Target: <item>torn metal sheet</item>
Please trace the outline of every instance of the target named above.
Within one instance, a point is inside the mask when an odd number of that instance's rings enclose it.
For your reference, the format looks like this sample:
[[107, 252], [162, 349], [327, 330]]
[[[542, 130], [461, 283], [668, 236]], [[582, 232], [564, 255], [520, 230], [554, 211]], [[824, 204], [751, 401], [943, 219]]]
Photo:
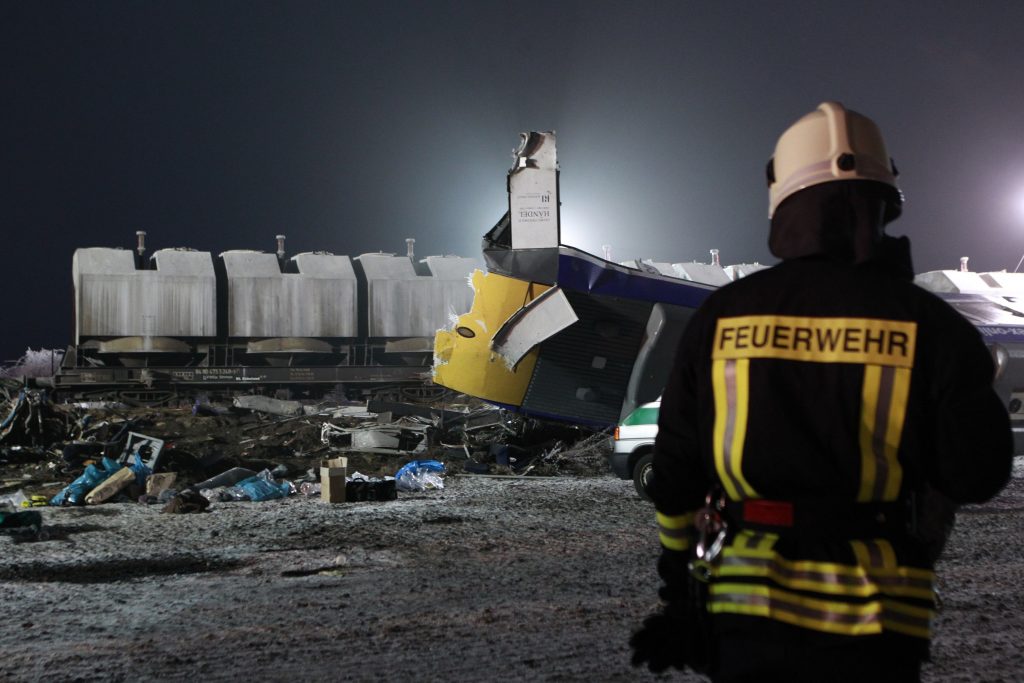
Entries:
[[378, 452], [383, 451], [410, 452], [419, 452], [425, 449], [426, 443], [426, 425], [421, 426], [413, 425], [393, 425], [388, 427], [351, 430], [351, 450]]
[[367, 406], [344, 406], [335, 410], [331, 414], [331, 418], [343, 418], [345, 417], [357, 419], [373, 419], [377, 417], [376, 412], [369, 410]]
[[489, 247], [484, 250], [484, 256], [489, 272], [502, 274], [508, 276], [553, 286], [558, 280], [559, 264], [559, 248], [514, 250], [507, 248], [493, 248]]
[[695, 309], [656, 303], [651, 310], [643, 337], [626, 390], [620, 414], [620, 420], [633, 411], [638, 406], [652, 401], [660, 397], [664, 386], [666, 369], [671, 367], [684, 329]]
[[321, 434], [320, 438], [322, 443], [328, 445], [349, 445], [351, 442], [350, 430], [338, 426], [328, 422], [321, 424]]
[[1024, 304], [1005, 296], [985, 295], [984, 298], [991, 303], [1009, 310], [1018, 316], [1024, 316]]
[[284, 416], [299, 416], [304, 414], [301, 402], [276, 399], [270, 397], [257, 395], [243, 395], [234, 397], [233, 403], [235, 407]]
[[491, 344], [492, 349], [505, 360], [508, 368], [514, 369], [525, 355], [543, 341], [553, 336], [574, 323], [579, 319], [565, 295], [558, 287], [552, 287], [509, 317], [494, 335]]
[[474, 271], [472, 283], [475, 294], [471, 311], [460, 316], [452, 328], [438, 331], [435, 337], [433, 377], [436, 383], [460, 392], [500, 404], [519, 405], [525, 393], [535, 362], [534, 354], [527, 354], [515, 369], [510, 369], [491, 349], [491, 337], [514, 312], [549, 288], [545, 286], [496, 274]]
[[509, 210], [512, 231], [511, 244], [513, 249], [527, 249], [557, 247], [560, 241], [557, 156], [554, 131], [521, 133], [520, 147], [515, 151], [515, 164], [508, 174]]
[[729, 276], [721, 266], [716, 264], [708, 264], [696, 262], [688, 263], [673, 263], [672, 268], [676, 276], [684, 280], [698, 282], [718, 286], [722, 286], [730, 282]]
[[731, 281], [737, 280], [769, 267], [769, 266], [755, 262], [753, 263], [745, 263], [728, 265], [723, 268], [729, 277]]

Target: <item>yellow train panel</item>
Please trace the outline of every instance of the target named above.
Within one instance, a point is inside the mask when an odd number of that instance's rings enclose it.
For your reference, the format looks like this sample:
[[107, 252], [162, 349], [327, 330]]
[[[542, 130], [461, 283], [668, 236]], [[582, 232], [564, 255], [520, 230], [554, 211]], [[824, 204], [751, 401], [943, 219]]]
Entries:
[[491, 349], [492, 338], [507, 319], [547, 289], [549, 286], [476, 270], [472, 276], [472, 285], [475, 293], [472, 308], [469, 312], [460, 316], [453, 328], [439, 331], [435, 334], [433, 379], [436, 383], [462, 393], [498, 403], [517, 406], [521, 405], [536, 363], [537, 353], [536, 348], [524, 356], [514, 369], [510, 369], [505, 361]]

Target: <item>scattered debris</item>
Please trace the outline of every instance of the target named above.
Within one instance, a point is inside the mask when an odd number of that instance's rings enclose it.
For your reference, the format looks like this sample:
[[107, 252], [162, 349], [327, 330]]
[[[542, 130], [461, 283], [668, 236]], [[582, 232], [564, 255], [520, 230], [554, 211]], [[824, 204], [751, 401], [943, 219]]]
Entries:
[[397, 499], [396, 481], [394, 477], [369, 477], [357, 472], [348, 478], [346, 485], [346, 500], [352, 502], [377, 501], [388, 501]]
[[116, 401], [53, 402], [45, 389], [30, 388], [12, 380], [0, 380], [0, 500], [12, 510], [36, 506], [139, 502], [164, 505], [167, 512], [194, 512], [205, 510], [211, 501], [267, 500], [300, 492], [335, 502], [395, 500], [398, 491], [428, 491], [442, 488], [444, 476], [457, 473], [515, 476], [556, 475], [601, 475], [607, 473], [608, 434], [588, 428], [525, 417], [464, 397], [443, 396], [435, 405], [375, 401], [359, 404], [283, 400], [259, 396], [237, 397], [227, 405], [205, 397], [151, 407], [128, 407]]
[[12, 364], [0, 367], [0, 377], [19, 378], [52, 377], [62, 361], [65, 353], [63, 350], [39, 349], [38, 351], [28, 348], [23, 356]]
[[190, 490], [186, 490], [179, 493], [169, 500], [161, 511], [162, 513], [181, 514], [196, 513], [206, 511], [210, 504], [208, 500], [197, 492]]
[[445, 472], [445, 467], [441, 462], [434, 460], [415, 460], [404, 465], [395, 475], [397, 489], [405, 491], [419, 491], [440, 489], [444, 487], [443, 479]]
[[286, 401], [258, 395], [244, 395], [235, 397], [233, 401], [233, 405], [238, 408], [258, 411], [281, 416], [295, 416], [304, 414], [303, 407], [301, 403], [297, 401]]

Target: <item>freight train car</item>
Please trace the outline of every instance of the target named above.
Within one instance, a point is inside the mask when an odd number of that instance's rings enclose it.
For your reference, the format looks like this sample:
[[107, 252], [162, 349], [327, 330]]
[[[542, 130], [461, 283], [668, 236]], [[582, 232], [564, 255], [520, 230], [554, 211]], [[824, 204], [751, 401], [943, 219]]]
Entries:
[[217, 255], [190, 249], [159, 249], [146, 258], [145, 233], [140, 233], [136, 251], [119, 248], [82, 248], [75, 251], [72, 264], [75, 299], [75, 337], [52, 383], [58, 394], [80, 397], [98, 395], [153, 402], [192, 392], [219, 393], [262, 391], [315, 394], [340, 389], [347, 393], [401, 389], [408, 395], [429, 395], [423, 384], [429, 384], [433, 334], [473, 303], [468, 278], [478, 264], [472, 259], [455, 256], [431, 256], [417, 260], [408, 239], [406, 256], [375, 252], [355, 257], [319, 252], [284, 255], [284, 236], [279, 235], [277, 253], [233, 249]]

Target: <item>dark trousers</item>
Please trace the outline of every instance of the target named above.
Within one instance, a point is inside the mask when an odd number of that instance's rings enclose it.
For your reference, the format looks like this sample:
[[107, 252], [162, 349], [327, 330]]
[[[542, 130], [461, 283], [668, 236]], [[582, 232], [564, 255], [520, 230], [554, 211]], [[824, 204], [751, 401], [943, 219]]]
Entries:
[[838, 636], [794, 627], [767, 619], [748, 617], [715, 618], [716, 662], [710, 674], [714, 683], [768, 683], [776, 681], [788, 683], [819, 683], [823, 681], [834, 683], [919, 683], [921, 662], [927, 657], [927, 642], [921, 639], [902, 636]]

